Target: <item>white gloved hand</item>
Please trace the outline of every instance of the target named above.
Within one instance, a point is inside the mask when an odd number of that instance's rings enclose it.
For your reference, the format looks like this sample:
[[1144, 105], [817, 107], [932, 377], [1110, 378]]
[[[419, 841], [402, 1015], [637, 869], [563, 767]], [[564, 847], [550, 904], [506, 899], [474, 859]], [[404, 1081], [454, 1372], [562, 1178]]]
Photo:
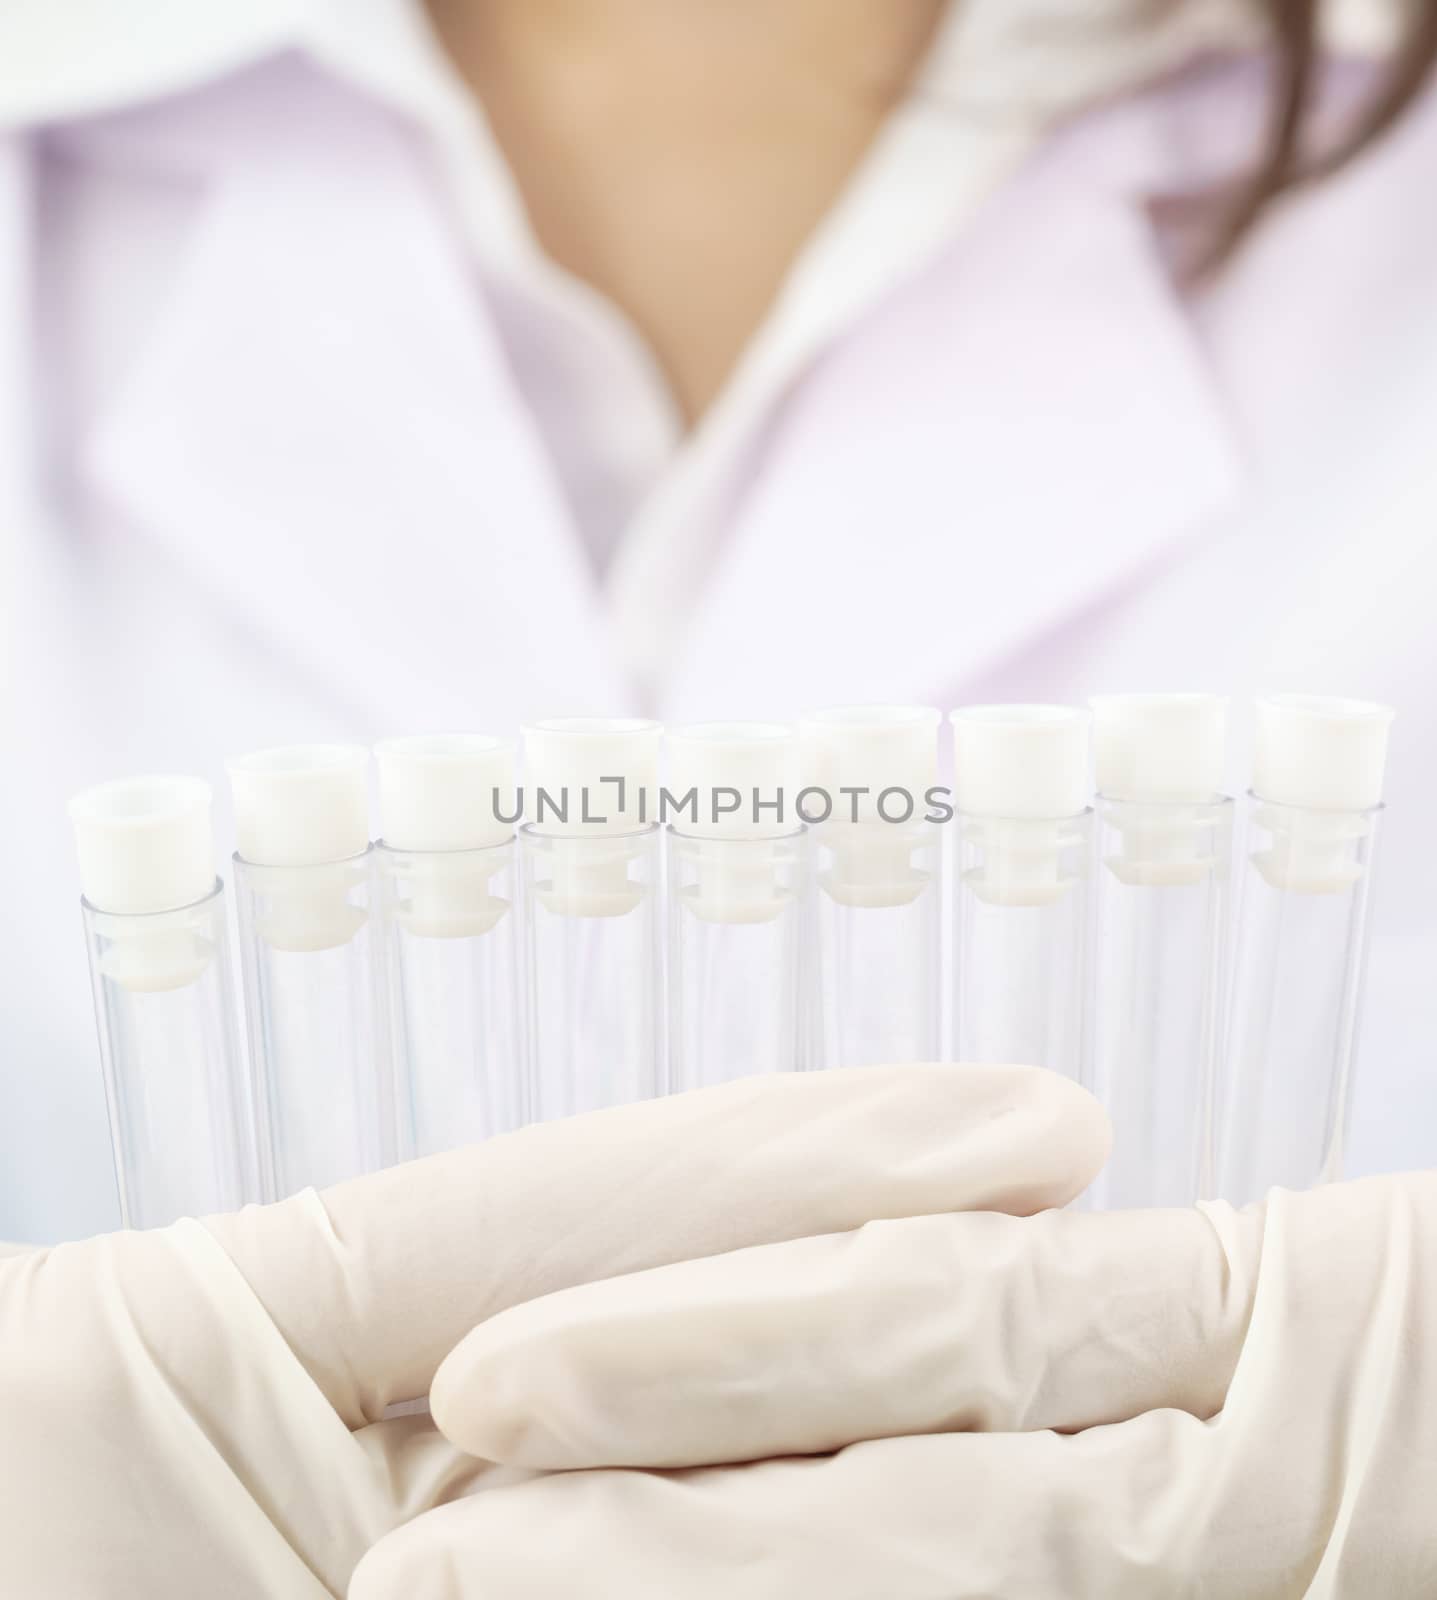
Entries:
[[908, 1067], [766, 1078], [542, 1127], [273, 1206], [147, 1233], [117, 1234], [0, 1261], [0, 1592], [27, 1600], [282, 1600], [341, 1595], [363, 1551], [403, 1520], [483, 1485], [524, 1476], [479, 1464], [441, 1437], [426, 1414], [381, 1419], [390, 1404], [423, 1397], [442, 1357], [476, 1323], [528, 1298], [592, 1279], [751, 1244], [858, 1226], [864, 1220], [983, 1205], [1022, 1213], [1064, 1201], [1088, 1182], [1106, 1154], [1106, 1119], [1080, 1089], [1036, 1070]]
[[474, 1331], [442, 1365], [431, 1396], [438, 1424], [466, 1450], [529, 1468], [685, 1467], [707, 1461], [751, 1464], [675, 1471], [585, 1470], [537, 1479], [423, 1516], [379, 1545], [356, 1573], [353, 1600], [521, 1600], [683, 1595], [684, 1600], [943, 1600], [1002, 1595], [1006, 1600], [1329, 1597], [1393, 1600], [1437, 1595], [1437, 1174], [1360, 1181], [1297, 1195], [1275, 1190], [1264, 1207], [1096, 1214], [1060, 1211], [1025, 1220], [982, 1214], [875, 1223], [848, 1235], [761, 1247], [566, 1292], [513, 1309]]

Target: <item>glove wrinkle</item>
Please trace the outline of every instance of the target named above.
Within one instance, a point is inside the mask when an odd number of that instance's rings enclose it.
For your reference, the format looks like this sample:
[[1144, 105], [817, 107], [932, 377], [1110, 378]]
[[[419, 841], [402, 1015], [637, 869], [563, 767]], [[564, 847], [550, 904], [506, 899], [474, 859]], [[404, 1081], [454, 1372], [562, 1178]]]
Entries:
[[[1437, 1584], [1437, 1175], [1421, 1173], [1271, 1195], [1262, 1206], [1167, 1212], [928, 1215], [661, 1268], [556, 1294], [505, 1313], [474, 1331], [445, 1365], [437, 1421], [470, 1448], [487, 1440], [532, 1466], [576, 1467], [449, 1507], [384, 1540], [357, 1571], [353, 1600], [400, 1600], [438, 1570], [451, 1575], [450, 1600], [631, 1600], [634, 1595], [682, 1595], [685, 1600], [967, 1600], [1429, 1600]], [[827, 1451], [800, 1459], [752, 1459], [797, 1448]]]

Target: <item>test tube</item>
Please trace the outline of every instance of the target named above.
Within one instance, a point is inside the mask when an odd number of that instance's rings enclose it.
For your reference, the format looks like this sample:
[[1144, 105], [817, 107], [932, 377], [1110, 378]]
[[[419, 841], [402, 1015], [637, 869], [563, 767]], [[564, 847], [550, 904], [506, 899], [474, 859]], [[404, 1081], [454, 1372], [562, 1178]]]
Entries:
[[1206, 694], [1125, 694], [1094, 698], [1098, 847], [1092, 1001], [1094, 1091], [1107, 1110], [1113, 1127], [1113, 1150], [1091, 1193], [1094, 1204], [1102, 1208], [1186, 1206], [1212, 1193], [1214, 1071], [1218, 1043], [1231, 876], [1232, 801], [1221, 793], [1225, 769], [1226, 701]]
[[229, 762], [238, 846], [235, 862], [249, 1048], [256, 1091], [260, 1163], [265, 1196], [276, 1200], [307, 1186], [322, 1187], [375, 1169], [394, 1159], [394, 1114], [389, 1078], [368, 818], [367, 751], [359, 746], [319, 745], [265, 750]]
[[185, 1216], [232, 1210], [255, 1196], [249, 1097], [235, 1047], [235, 1011], [223, 883], [215, 876], [209, 786], [197, 777], [161, 776], [115, 781], [83, 792], [70, 803], [83, 889], [82, 906], [122, 1224], [127, 1227], [159, 1227]]
[[431, 1154], [517, 1128], [525, 1119], [524, 1066], [520, 1048], [515, 901], [515, 757], [512, 743], [478, 734], [390, 739], [375, 747], [384, 835], [376, 849], [384, 923], [400, 1155]]
[[1231, 1019], [1223, 1073], [1218, 1192], [1235, 1205], [1257, 1200], [1272, 1186], [1300, 1189], [1341, 1177], [1355, 1055], [1367, 937], [1367, 919], [1391, 710], [1380, 704], [1334, 697], [1279, 695], [1257, 701], [1253, 780], [1241, 874]]
[[1015, 704], [962, 708], [953, 712], [955, 791], [961, 853], [955, 880], [957, 919], [956, 1054], [960, 1061], [1041, 1065], [1082, 1081], [1086, 1058], [1085, 972], [1093, 814], [1087, 804], [1090, 713], [1071, 707]]
[[942, 1060], [942, 960], [943, 912], [941, 838], [929, 800], [937, 779], [939, 711], [917, 706], [836, 707], [806, 715], [800, 722], [803, 789], [799, 797], [801, 818], [810, 824], [815, 860], [814, 932], [817, 1014], [810, 1065], [816, 1068]]
[[656, 822], [660, 724], [645, 719], [561, 718], [529, 724], [522, 730], [525, 823], [519, 834], [521, 897], [526, 917], [521, 980], [527, 1013], [530, 1104], [537, 1119], [546, 1120], [652, 1097], [664, 1091], [660, 895], [663, 851]]
[[666, 798], [671, 796], [677, 820], [667, 826], [670, 1087], [676, 1091], [707, 1086], [745, 1075], [795, 1070], [802, 1065], [806, 1034], [802, 966], [807, 906], [807, 836], [796, 815], [798, 752], [795, 730], [777, 723], [704, 723], [669, 732]]

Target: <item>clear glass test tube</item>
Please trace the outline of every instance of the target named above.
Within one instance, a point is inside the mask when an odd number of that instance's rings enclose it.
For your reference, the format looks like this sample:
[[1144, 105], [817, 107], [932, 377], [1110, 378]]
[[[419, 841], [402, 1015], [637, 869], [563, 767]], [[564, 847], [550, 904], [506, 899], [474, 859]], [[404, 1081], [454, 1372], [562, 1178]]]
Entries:
[[665, 1091], [661, 896], [663, 861], [661, 832], [654, 821], [660, 725], [644, 719], [563, 718], [527, 725], [523, 731], [525, 824], [519, 835], [521, 900], [525, 913], [521, 980], [527, 1016], [529, 1102], [536, 1119], [548, 1120], [652, 1097]]
[[430, 1154], [518, 1128], [528, 1117], [520, 1023], [517, 943], [514, 750], [510, 743], [478, 734], [391, 739], [376, 746], [384, 837], [376, 852], [382, 897], [401, 1156]]
[[214, 876], [209, 786], [196, 778], [162, 777], [117, 781], [86, 792], [70, 803], [85, 890], [82, 905], [122, 1223], [125, 1227], [158, 1227], [184, 1217], [234, 1209], [256, 1196], [249, 1094], [235, 1045], [235, 1013], [223, 884]]
[[1086, 1074], [1088, 1016], [1086, 985], [1093, 814], [1087, 806], [1089, 713], [1062, 706], [999, 705], [959, 709], [952, 714], [960, 853], [955, 874], [957, 970], [955, 1005], [955, 1051], [958, 1061], [1041, 1065], [1082, 1082]]
[[909, 828], [836, 824], [816, 827], [813, 840], [816, 889], [813, 918], [819, 980], [814, 1065], [824, 1067], [942, 1060], [940, 979], [942, 928], [941, 836], [935, 826], [921, 822]]
[[1221, 1083], [1219, 1193], [1236, 1205], [1259, 1199], [1273, 1186], [1300, 1189], [1341, 1178], [1357, 1042], [1374, 858], [1378, 835], [1390, 709], [1369, 702], [1286, 694], [1258, 701], [1253, 793], [1249, 797], [1240, 886], [1230, 1023]]
[[796, 818], [798, 751], [794, 730], [777, 723], [706, 723], [670, 732], [666, 797], [672, 794], [680, 820], [667, 825], [669, 1086], [673, 1092], [704, 1087], [745, 1075], [797, 1070], [804, 1062], [807, 1034], [805, 963], [809, 884], [809, 839]]
[[943, 953], [942, 839], [929, 804], [937, 778], [939, 711], [918, 706], [857, 706], [827, 709], [804, 716], [800, 725], [804, 785], [801, 814], [811, 825], [815, 885], [812, 925], [813, 1040], [809, 1064], [816, 1068], [943, 1060], [941, 972]]
[[1098, 836], [1092, 1002], [1093, 1046], [1092, 1088], [1108, 1112], [1113, 1130], [1113, 1149], [1092, 1190], [1093, 1203], [1102, 1208], [1184, 1206], [1213, 1193], [1214, 1074], [1220, 1035], [1232, 861], [1232, 802], [1221, 794], [1226, 772], [1226, 701], [1208, 694], [1125, 694], [1094, 698]]
[[373, 851], [368, 842], [367, 752], [360, 746], [304, 746], [258, 752], [230, 763], [239, 849], [235, 864], [248, 1039], [255, 1085], [261, 1174], [266, 1197], [277, 1200], [307, 1186], [321, 1187], [373, 1170], [396, 1159], [394, 1115], [382, 978]]

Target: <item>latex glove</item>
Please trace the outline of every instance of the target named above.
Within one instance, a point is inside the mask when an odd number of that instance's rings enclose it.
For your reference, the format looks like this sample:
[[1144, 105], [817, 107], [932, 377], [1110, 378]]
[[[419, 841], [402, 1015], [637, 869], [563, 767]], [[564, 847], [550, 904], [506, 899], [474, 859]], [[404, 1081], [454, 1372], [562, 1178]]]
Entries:
[[759, 1242], [854, 1226], [866, 1219], [980, 1205], [1026, 1211], [1062, 1201], [1085, 1185], [1106, 1154], [1106, 1122], [1093, 1102], [1062, 1079], [1028, 1070], [907, 1067], [760, 1079], [539, 1128], [269, 1207], [148, 1233], [118, 1234], [0, 1262], [0, 1592], [29, 1600], [339, 1596], [364, 1550], [402, 1520], [486, 1482], [511, 1478], [455, 1450], [422, 1414], [379, 1420], [389, 1404], [424, 1396], [440, 1359], [475, 1323], [527, 1298], [596, 1277]]
[[547, 1477], [424, 1516], [377, 1547], [355, 1576], [354, 1600], [681, 1596], [686, 1600], [956, 1600], [960, 1597], [1350, 1597], [1371, 1600], [1437, 1596], [1437, 1175], [1349, 1183], [1298, 1196], [1275, 1190], [1264, 1208], [1097, 1214], [1062, 1211], [1023, 1221], [986, 1214], [875, 1223], [852, 1234], [749, 1250], [560, 1294], [508, 1312], [470, 1334], [442, 1366], [431, 1397], [440, 1426], [466, 1449], [528, 1467], [665, 1466], [838, 1450], [837, 1454], [671, 1473], [601, 1470]]

